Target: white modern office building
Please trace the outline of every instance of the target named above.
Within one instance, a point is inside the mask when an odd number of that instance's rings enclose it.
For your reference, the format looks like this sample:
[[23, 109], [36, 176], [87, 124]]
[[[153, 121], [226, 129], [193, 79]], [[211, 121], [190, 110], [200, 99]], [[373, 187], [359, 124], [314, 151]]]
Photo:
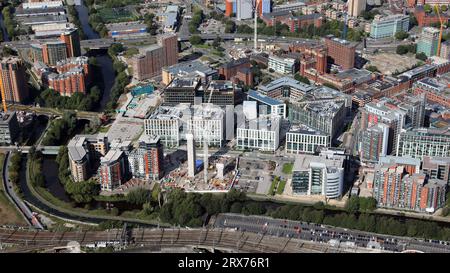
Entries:
[[380, 15], [376, 15], [374, 19], [371, 24], [370, 35], [371, 38], [377, 39], [381, 38], [394, 37], [397, 32], [401, 31], [408, 32], [409, 26], [409, 16], [401, 14], [397, 14], [393, 15], [387, 16], [384, 17]]
[[251, 19], [253, 14], [252, 5], [252, 0], [236, 0], [236, 19], [239, 20]]
[[166, 147], [178, 147], [180, 139], [180, 128], [182, 125], [182, 121], [181, 119], [183, 111], [179, 108], [173, 107], [167, 107], [161, 106], [147, 119], [144, 122], [144, 132], [146, 135], [153, 136], [151, 135], [159, 136], [162, 144]]
[[262, 106], [266, 109], [266, 113], [264, 114], [270, 114], [274, 116], [279, 116], [285, 119], [287, 114], [286, 109], [286, 104], [280, 101], [267, 96], [259, 92], [253, 90], [249, 90], [248, 93], [248, 100], [252, 101], [256, 101], [258, 106]]
[[398, 139], [396, 155], [401, 157], [408, 156], [415, 158], [423, 159], [424, 156], [443, 157], [450, 157], [450, 131], [448, 128], [442, 129], [420, 128], [406, 131], [404, 130], [399, 134]]
[[299, 154], [303, 153], [312, 154], [316, 153], [322, 147], [330, 147], [330, 135], [325, 134], [313, 129], [303, 125], [300, 126], [294, 126], [290, 131], [286, 133], [286, 152], [289, 153]]
[[237, 149], [247, 149], [265, 151], [276, 151], [279, 145], [280, 126], [281, 118], [279, 117], [273, 117], [268, 115], [266, 116], [261, 116], [255, 119], [251, 119], [247, 116], [242, 119], [244, 120], [238, 121], [236, 138], [237, 144]]
[[219, 147], [223, 145], [225, 132], [225, 111], [218, 106], [206, 103], [197, 105], [184, 104], [180, 104], [173, 107], [163, 106], [159, 107], [149, 118], [145, 120], [145, 134], [159, 136], [163, 145], [167, 147], [178, 147], [181, 141], [186, 139], [186, 133], [191, 132], [194, 137], [195, 143], [198, 147], [203, 145], [203, 139], [206, 138], [209, 147], [214, 146]]
[[258, 89], [259, 92], [269, 97], [277, 99], [288, 99], [286, 98], [297, 100], [303, 98], [304, 95], [314, 90], [313, 86], [303, 83], [292, 78], [287, 76], [275, 80], [265, 85], [260, 86]]
[[325, 152], [317, 156], [311, 155], [298, 155], [295, 161], [293, 169], [291, 187], [294, 195], [314, 195], [323, 196], [327, 198], [338, 198], [342, 196], [344, 180], [345, 156], [342, 154], [330, 152]]
[[285, 74], [294, 74], [295, 70], [296, 60], [292, 58], [287, 58], [279, 57], [274, 55], [270, 55], [272, 56], [269, 56], [268, 64], [268, 68], [273, 70], [278, 73]]

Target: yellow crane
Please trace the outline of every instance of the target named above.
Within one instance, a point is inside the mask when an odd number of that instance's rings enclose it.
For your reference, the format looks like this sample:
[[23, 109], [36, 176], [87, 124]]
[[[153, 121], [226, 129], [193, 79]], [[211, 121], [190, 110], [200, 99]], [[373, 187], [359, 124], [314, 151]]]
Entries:
[[440, 22], [440, 30], [438, 43], [437, 56], [440, 56], [441, 48], [442, 37], [443, 35], [444, 21], [441, 16], [439, 11], [440, 9], [438, 5], [436, 5], [435, 8], [436, 11]]
[[0, 74], [0, 88], [2, 100], [3, 108], [4, 113], [8, 112], [7, 111], [6, 97], [5, 90], [3, 84], [2, 74], [1, 76]]

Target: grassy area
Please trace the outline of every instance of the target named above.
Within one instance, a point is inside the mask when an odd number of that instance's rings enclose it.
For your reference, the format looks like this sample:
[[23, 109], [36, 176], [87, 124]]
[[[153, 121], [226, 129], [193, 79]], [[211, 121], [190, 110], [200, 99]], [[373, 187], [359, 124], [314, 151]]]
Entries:
[[104, 8], [98, 9], [98, 13], [102, 19], [105, 23], [113, 23], [124, 22], [133, 21], [137, 19], [137, 16], [133, 15], [132, 11], [127, 8], [128, 7], [112, 8], [108, 8], [102, 7]]
[[99, 195], [94, 197], [94, 199], [97, 201], [108, 201], [112, 202], [117, 201], [125, 201], [126, 199], [127, 198], [123, 195], [114, 195], [110, 196]]
[[139, 50], [137, 48], [131, 47], [133, 48], [129, 48], [123, 53], [124, 57], [129, 58], [139, 53]]
[[[26, 223], [22, 216], [20, 214], [15, 207], [14, 204], [11, 203], [6, 194], [3, 186], [2, 175], [0, 178], [1, 183], [0, 190], [0, 224], [2, 225], [6, 224], [11, 225], [26, 225]], [[0, 154], [0, 173], [4, 172], [3, 171], [3, 165], [5, 158], [5, 154], [1, 153]]]
[[286, 184], [286, 180], [281, 180], [278, 185], [277, 190], [277, 194], [282, 194], [284, 190]]
[[211, 47], [211, 45], [207, 44], [198, 44], [196, 45], [193, 46], [197, 48], [210, 49]]
[[282, 172], [285, 174], [291, 174], [293, 169], [293, 163], [286, 163], [283, 165]]
[[277, 186], [278, 182], [278, 180], [274, 179], [271, 184], [270, 188], [269, 189], [268, 195], [274, 195], [275, 187]]

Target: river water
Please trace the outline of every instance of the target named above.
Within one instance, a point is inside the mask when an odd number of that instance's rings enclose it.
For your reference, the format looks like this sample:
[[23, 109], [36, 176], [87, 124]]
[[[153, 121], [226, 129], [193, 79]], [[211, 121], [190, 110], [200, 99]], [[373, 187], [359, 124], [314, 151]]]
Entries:
[[10, 41], [9, 37], [4, 24], [3, 17], [2, 13], [0, 11], [0, 26], [2, 30], [3, 36], [3, 41], [6, 42]]
[[[104, 86], [102, 98], [100, 102], [100, 109], [96, 110], [101, 112], [103, 111], [110, 98], [111, 89], [114, 83], [115, 77], [115, 72], [113, 68], [113, 63], [110, 57], [105, 53], [96, 56], [97, 61], [101, 69], [103, 78], [103, 82]], [[89, 24], [89, 17], [88, 8], [85, 6], [84, 1], [80, 0], [82, 5], [76, 5], [75, 7], [78, 13], [78, 16], [82, 25], [83, 31], [88, 39], [97, 39], [101, 38], [99, 34], [95, 32]]]

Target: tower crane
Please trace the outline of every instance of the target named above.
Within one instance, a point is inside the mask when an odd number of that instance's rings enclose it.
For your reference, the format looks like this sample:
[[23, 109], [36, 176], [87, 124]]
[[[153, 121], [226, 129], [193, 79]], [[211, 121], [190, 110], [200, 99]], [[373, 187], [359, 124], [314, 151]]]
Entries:
[[261, 0], [254, 0], [252, 7], [253, 5], [254, 19], [254, 50], [256, 53], [257, 49], [257, 21], [258, 15], [257, 17], [258, 12], [258, 8], [261, 3]]
[[440, 15], [439, 6], [436, 5], [435, 7], [440, 23], [440, 27], [439, 38], [438, 43], [437, 56], [440, 56], [441, 49], [442, 37], [443, 35], [444, 21]]
[[6, 96], [5, 90], [3, 86], [3, 80], [1, 76], [0, 78], [0, 85], [2, 101], [3, 109], [4, 113], [8, 112], [7, 111]]

